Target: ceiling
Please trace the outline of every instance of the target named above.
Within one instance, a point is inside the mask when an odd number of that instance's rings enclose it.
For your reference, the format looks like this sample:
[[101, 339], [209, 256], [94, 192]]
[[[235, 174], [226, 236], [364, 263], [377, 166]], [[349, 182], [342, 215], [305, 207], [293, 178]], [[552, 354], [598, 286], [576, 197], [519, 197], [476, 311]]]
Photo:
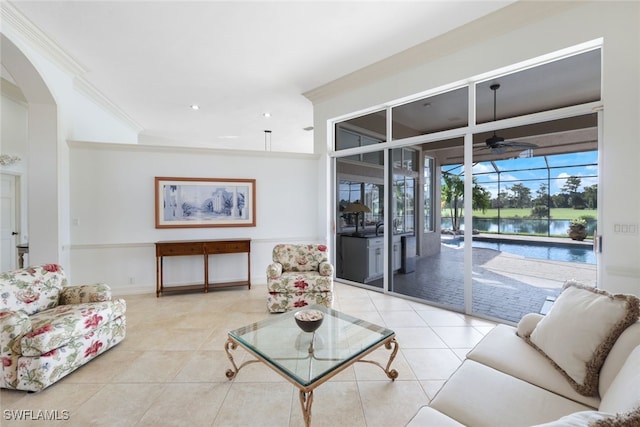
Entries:
[[[304, 93], [428, 40], [510, 4], [513, 0], [485, 1], [137, 1], [14, 1], [10, 4], [85, 69], [84, 79], [140, 126], [139, 143], [231, 149], [312, 152], [313, 108]], [[196, 111], [189, 107], [195, 104], [201, 108]]]
[[[476, 83], [476, 122], [479, 124], [599, 101], [601, 97], [601, 50], [597, 48], [571, 56]], [[474, 146], [473, 161], [499, 160], [525, 155], [529, 157], [597, 150], [597, 115], [593, 113], [585, 115], [496, 130], [496, 134], [510, 142], [534, 144], [535, 150], [522, 153], [524, 149], [515, 147], [503, 150], [490, 150], [485, 141], [495, 132], [481, 132], [473, 135]], [[392, 108], [393, 125], [392, 134], [394, 139], [399, 139], [465, 127], [468, 122], [469, 87], [463, 87], [428, 96]], [[368, 135], [381, 141], [386, 137], [386, 110], [347, 120], [342, 126]], [[464, 159], [463, 150], [464, 141], [461, 137], [448, 140], [422, 144], [422, 148], [437, 156], [442, 164], [462, 163]], [[499, 85], [495, 92], [491, 88], [495, 83]]]

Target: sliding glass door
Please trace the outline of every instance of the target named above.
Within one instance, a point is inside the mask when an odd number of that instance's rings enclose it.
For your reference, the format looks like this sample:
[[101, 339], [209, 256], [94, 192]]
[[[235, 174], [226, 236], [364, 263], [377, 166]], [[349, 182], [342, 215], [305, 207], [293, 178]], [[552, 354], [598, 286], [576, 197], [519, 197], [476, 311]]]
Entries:
[[[545, 312], [572, 271], [588, 284], [596, 284], [596, 255], [592, 252], [598, 215], [598, 116], [591, 111], [600, 99], [600, 49], [593, 50], [509, 74], [431, 93], [416, 99], [335, 123], [336, 279], [355, 285], [386, 292], [483, 317], [516, 322], [527, 312]], [[575, 240], [567, 233], [574, 223], [587, 229], [585, 240]], [[569, 74], [578, 66], [583, 68], [581, 87], [574, 86]], [[547, 258], [536, 258], [536, 253], [547, 253]]]

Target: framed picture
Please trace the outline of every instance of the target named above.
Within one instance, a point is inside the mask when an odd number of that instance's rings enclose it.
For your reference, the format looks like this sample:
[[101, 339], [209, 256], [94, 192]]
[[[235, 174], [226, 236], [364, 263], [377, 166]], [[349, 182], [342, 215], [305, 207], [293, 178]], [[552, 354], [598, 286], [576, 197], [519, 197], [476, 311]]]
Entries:
[[251, 227], [256, 225], [256, 207], [255, 198], [256, 184], [254, 179], [191, 178], [165, 177], [155, 177], [155, 228], [162, 228], [231, 227]]

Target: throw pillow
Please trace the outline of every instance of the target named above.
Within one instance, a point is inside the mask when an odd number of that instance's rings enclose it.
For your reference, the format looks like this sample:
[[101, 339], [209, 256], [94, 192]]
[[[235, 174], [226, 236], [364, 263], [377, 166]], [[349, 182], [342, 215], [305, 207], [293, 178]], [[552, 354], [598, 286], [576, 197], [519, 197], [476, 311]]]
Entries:
[[555, 421], [550, 422], [533, 426], [531, 427], [628, 427], [640, 425], [640, 409], [632, 412], [624, 414], [614, 414], [596, 411], [583, 411], [574, 413], [563, 417]]
[[598, 391], [599, 372], [609, 352], [617, 339], [623, 331], [637, 320], [640, 314], [640, 299], [633, 295], [613, 294], [569, 280], [550, 311], [536, 326], [529, 336], [523, 337], [527, 342], [547, 357], [566, 378], [577, 392], [587, 396], [596, 396]]
[[616, 416], [609, 418], [604, 418], [600, 420], [595, 421], [587, 426], [590, 427], [627, 427], [640, 426], [640, 407], [634, 411], [622, 414], [616, 414]]
[[563, 417], [557, 420], [548, 423], [540, 424], [531, 427], [590, 427], [597, 422], [609, 420], [615, 417], [615, 414], [596, 411], [581, 411]]

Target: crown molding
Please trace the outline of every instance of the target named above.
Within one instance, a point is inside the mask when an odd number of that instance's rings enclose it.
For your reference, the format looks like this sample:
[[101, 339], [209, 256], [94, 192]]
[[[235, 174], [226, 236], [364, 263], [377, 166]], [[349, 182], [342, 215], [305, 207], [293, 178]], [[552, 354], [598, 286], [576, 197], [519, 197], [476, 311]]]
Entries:
[[276, 159], [303, 159], [320, 160], [322, 156], [315, 153], [298, 153], [274, 151], [241, 150], [188, 146], [164, 145], [159, 145], [132, 143], [133, 144], [98, 141], [67, 140], [68, 148], [78, 148], [96, 150], [134, 152], [150, 152], [180, 154], [217, 155], [223, 156], [227, 155], [235, 157], [252, 157]]
[[26, 41], [56, 64], [72, 75], [80, 75], [85, 73], [89, 70], [64, 50], [34, 24], [30, 21], [9, 1], [0, 1], [0, 9], [3, 27], [1, 31], [5, 32], [7, 25]]
[[141, 132], [144, 128], [85, 79], [84, 76], [89, 70], [69, 54], [35, 25], [8, 1], [0, 1], [2, 24], [2, 31], [6, 30], [7, 25], [20, 37], [26, 41], [39, 52], [71, 76], [74, 88], [115, 116], [122, 120], [136, 132]]

